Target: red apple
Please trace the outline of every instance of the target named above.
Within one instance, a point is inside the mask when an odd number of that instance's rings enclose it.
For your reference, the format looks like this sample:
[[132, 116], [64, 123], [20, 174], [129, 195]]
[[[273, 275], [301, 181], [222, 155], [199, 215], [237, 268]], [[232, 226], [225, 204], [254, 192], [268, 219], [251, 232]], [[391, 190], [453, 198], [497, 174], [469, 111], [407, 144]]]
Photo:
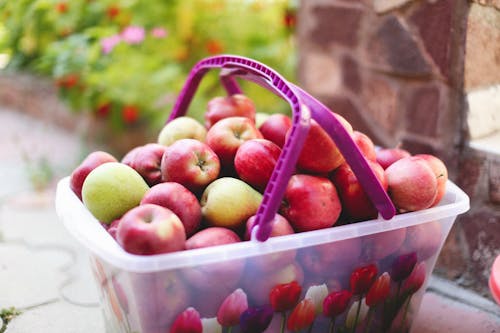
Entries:
[[152, 186], [161, 182], [162, 179], [160, 166], [163, 154], [166, 148], [165, 146], [154, 143], [150, 143], [143, 146], [137, 147], [128, 152], [123, 158], [121, 162], [135, 169], [144, 179], [149, 186]]
[[350, 268], [358, 262], [361, 254], [362, 246], [360, 238], [352, 238], [343, 240], [331, 242], [305, 248], [300, 250], [297, 257], [304, 270], [312, 274], [312, 276], [331, 277], [336, 277], [340, 271], [351, 272]]
[[[296, 249], [291, 249], [285, 251], [275, 252], [268, 254], [261, 255], [257, 257], [249, 258], [247, 261], [247, 266], [252, 266], [261, 271], [266, 272], [280, 268], [293, 262], [296, 255]], [[272, 224], [270, 237], [274, 237], [294, 234], [294, 230], [287, 220], [283, 216], [276, 214], [274, 218], [270, 223]], [[251, 239], [251, 231], [255, 224], [256, 216], [254, 215], [247, 220], [244, 238], [247, 241]]]
[[169, 209], [177, 215], [181, 221], [184, 227], [186, 233], [186, 237], [190, 237], [192, 235], [200, 228], [201, 220], [202, 220], [201, 207], [197, 198], [194, 194], [181, 184], [173, 182], [164, 182], [151, 187], [145, 194], [140, 204], [155, 204]]
[[212, 127], [215, 123], [222, 119], [232, 117], [245, 117], [249, 119], [255, 124], [255, 117], [256, 113], [255, 106], [252, 100], [246, 96], [241, 94], [235, 94], [227, 97], [215, 97], [208, 102], [207, 109], [205, 113], [205, 126], [208, 128]]
[[124, 250], [130, 253], [144, 255], [158, 254], [184, 250], [186, 241], [185, 231], [181, 221], [171, 210], [154, 204], [145, 204], [136, 207], [127, 212], [121, 219], [117, 230], [116, 237], [117, 241]]
[[218, 177], [220, 170], [220, 161], [217, 155], [209, 146], [204, 143], [194, 139], [182, 139], [175, 142], [166, 149], [161, 162], [162, 181], [167, 182], [178, 182], [195, 193], [202, 190], [206, 186]]
[[207, 133], [206, 140], [207, 145], [216, 153], [220, 160], [222, 166], [233, 167], [234, 158], [239, 147], [246, 141], [253, 139], [262, 138], [262, 134], [258, 130], [251, 119], [244, 117], [229, 117], [219, 121], [210, 128]]
[[229, 229], [222, 227], [209, 227], [199, 231], [189, 238], [186, 242], [186, 250], [195, 249], [209, 247], [220, 245], [236, 243], [241, 241], [240, 237], [233, 231]]
[[[196, 292], [199, 295], [208, 295], [202, 298], [205, 303], [213, 304], [213, 311], [217, 312], [215, 305], [219, 305], [227, 295], [236, 289], [239, 282], [243, 274], [245, 263], [245, 259], [236, 259], [232, 260], [221, 260], [217, 262], [194, 266], [181, 270], [185, 279]], [[240, 242], [239, 236], [234, 232], [226, 228], [220, 227], [210, 227], [198, 232], [187, 240], [186, 245], [190, 250]], [[204, 308], [202, 312], [207, 316], [207, 312], [213, 313]]]
[[[272, 226], [270, 237], [273, 237], [286, 235], [293, 234], [294, 230], [286, 218], [279, 214], [276, 214], [274, 218], [271, 222]], [[256, 216], [257, 215], [253, 215], [247, 220], [246, 225], [246, 229], [244, 237], [245, 240], [251, 240], [251, 231], [255, 224]]]
[[407, 228], [406, 237], [402, 247], [401, 248], [401, 253], [405, 253], [416, 252], [419, 260], [425, 260], [437, 253], [443, 240], [443, 234], [442, 225], [438, 220], [426, 223], [418, 224]]
[[[378, 211], [369, 198], [352, 170], [347, 163], [344, 163], [335, 170], [331, 177], [331, 179], [337, 190], [342, 203], [343, 211], [347, 216], [350, 219], [354, 221], [361, 221], [376, 218], [378, 214]], [[384, 171], [378, 163], [370, 160], [366, 160], [384, 189], [387, 191], [388, 185]]]
[[308, 231], [331, 227], [336, 223], [341, 211], [341, 204], [334, 186], [331, 181], [326, 178], [302, 174], [292, 175], [289, 181], [283, 198], [283, 202], [280, 211], [283, 216], [288, 220], [296, 232]]
[[363, 258], [365, 262], [377, 261], [397, 252], [402, 246], [406, 238], [406, 228], [401, 228], [378, 233], [367, 235], [362, 238], [363, 247], [365, 256]]
[[438, 189], [437, 190], [437, 194], [435, 199], [431, 206], [432, 207], [436, 205], [440, 202], [446, 191], [446, 185], [448, 178], [448, 173], [447, 168], [443, 161], [437, 157], [433, 155], [427, 154], [419, 154], [414, 156], [426, 160], [436, 176]]
[[352, 139], [353, 139], [357, 146], [365, 157], [367, 159], [372, 161], [376, 161], [377, 158], [376, 155], [375, 147], [373, 141], [365, 134], [361, 132], [357, 131], [353, 131], [352, 135]]
[[239, 178], [260, 191], [264, 190], [269, 180], [281, 153], [281, 149], [271, 141], [264, 139], [253, 139], [244, 142], [237, 150], [234, 160], [234, 166]]
[[335, 169], [344, 162], [344, 158], [338, 149], [338, 148], [327, 132], [312, 118], [310, 128], [297, 162], [297, 166], [304, 171], [315, 173], [322, 173], [329, 172]]
[[116, 234], [118, 227], [119, 224], [121, 220], [119, 217], [118, 219], [116, 219], [108, 225], [103, 223], [103, 226], [107, 226], [107, 231], [116, 241]]
[[258, 129], [262, 134], [264, 138], [273, 142], [281, 148], [284, 146], [286, 139], [286, 135], [288, 131], [292, 126], [292, 121], [290, 117], [286, 115], [277, 113], [269, 116], [262, 124]]
[[402, 212], [423, 210], [431, 206], [435, 199], [437, 194], [437, 182], [435, 174], [429, 165], [424, 159], [417, 157], [405, 157], [391, 164], [385, 171], [388, 184], [388, 192], [394, 204], [398, 210]]
[[403, 149], [399, 148], [384, 148], [376, 150], [376, 159], [379, 164], [385, 169], [386, 169], [393, 163], [398, 160], [402, 158], [411, 156], [411, 154], [407, 151]]
[[80, 200], [82, 200], [82, 189], [84, 181], [89, 173], [98, 166], [105, 163], [110, 162], [117, 162], [117, 159], [109, 153], [101, 151], [96, 151], [91, 153], [82, 161], [80, 165], [75, 168], [70, 177], [70, 187], [73, 192], [77, 195]]
[[167, 332], [176, 315], [186, 309], [191, 303], [191, 298], [190, 291], [181, 275], [171, 269], [164, 271], [158, 271], [151, 273], [143, 273], [131, 274], [134, 297], [138, 312], [137, 317], [140, 321], [140, 332], [151, 333]]

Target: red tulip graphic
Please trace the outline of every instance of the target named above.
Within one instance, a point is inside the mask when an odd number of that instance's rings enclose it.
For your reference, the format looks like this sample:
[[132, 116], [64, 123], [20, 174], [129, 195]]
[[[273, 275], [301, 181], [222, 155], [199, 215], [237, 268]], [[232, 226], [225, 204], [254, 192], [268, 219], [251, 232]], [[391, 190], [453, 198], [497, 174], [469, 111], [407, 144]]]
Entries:
[[361, 295], [365, 294], [370, 288], [375, 281], [378, 271], [377, 267], [373, 264], [372, 264], [358, 268], [351, 273], [350, 282], [351, 291], [355, 295]]
[[323, 313], [325, 316], [330, 318], [330, 327], [329, 332], [334, 332], [335, 321], [336, 317], [346, 311], [352, 297], [352, 293], [348, 290], [342, 290], [340, 291], [335, 291], [327, 295], [323, 302]]
[[315, 319], [315, 305], [311, 299], [304, 299], [296, 305], [288, 318], [287, 323], [287, 329], [291, 331], [298, 331], [303, 329], [307, 327], [311, 327]]
[[370, 288], [366, 296], [365, 302], [369, 307], [373, 307], [385, 301], [389, 294], [390, 290], [390, 282], [391, 278], [387, 272], [385, 272], [380, 276], [379, 276]]
[[289, 283], [276, 285], [270, 292], [270, 301], [271, 305], [275, 312], [284, 312], [293, 309], [298, 302], [302, 291], [302, 287], [295, 281]]

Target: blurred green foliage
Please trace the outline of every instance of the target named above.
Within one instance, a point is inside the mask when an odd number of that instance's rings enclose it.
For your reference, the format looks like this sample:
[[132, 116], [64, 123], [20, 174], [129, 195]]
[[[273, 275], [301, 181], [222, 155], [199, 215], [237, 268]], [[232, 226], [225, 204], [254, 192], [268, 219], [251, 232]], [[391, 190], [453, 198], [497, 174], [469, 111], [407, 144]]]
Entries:
[[[51, 77], [58, 88], [61, 96], [75, 112], [88, 112], [109, 122], [110, 129], [120, 130], [143, 123], [157, 130], [162, 126], [193, 65], [204, 57], [222, 53], [240, 55], [252, 58], [271, 66], [289, 80], [294, 81], [296, 63], [294, 39], [295, 8], [287, 0], [251, 0], [147, 0], [0, 0], [0, 41], [0, 53], [9, 53], [9, 61], [5, 71], [26, 71]], [[216, 73], [211, 73], [203, 80], [188, 113], [201, 119], [207, 100], [223, 93]], [[245, 93], [255, 100], [260, 112], [288, 112], [287, 105], [272, 94], [253, 84], [242, 83]]]

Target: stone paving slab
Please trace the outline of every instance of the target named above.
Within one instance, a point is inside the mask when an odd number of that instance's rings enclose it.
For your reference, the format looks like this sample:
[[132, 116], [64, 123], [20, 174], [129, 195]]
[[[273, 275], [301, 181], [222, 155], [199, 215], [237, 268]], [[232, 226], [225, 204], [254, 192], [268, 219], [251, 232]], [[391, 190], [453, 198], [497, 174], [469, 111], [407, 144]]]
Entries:
[[105, 333], [104, 321], [102, 319], [100, 307], [83, 307], [60, 301], [50, 303], [44, 304], [24, 312], [10, 322], [5, 333], [33, 333], [37, 332], [46, 333]]

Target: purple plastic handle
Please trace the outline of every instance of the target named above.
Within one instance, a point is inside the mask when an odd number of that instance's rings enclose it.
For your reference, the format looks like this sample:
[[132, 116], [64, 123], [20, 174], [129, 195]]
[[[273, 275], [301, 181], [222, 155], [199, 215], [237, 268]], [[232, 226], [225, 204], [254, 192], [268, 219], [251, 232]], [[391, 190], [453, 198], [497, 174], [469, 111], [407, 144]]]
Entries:
[[290, 104], [292, 111], [292, 127], [264, 193], [262, 202], [257, 212], [255, 225], [257, 229], [251, 233], [260, 241], [264, 241], [268, 239], [271, 232], [271, 222], [279, 209], [289, 180], [295, 170], [295, 166], [309, 130], [311, 114], [315, 119], [330, 135], [359, 179], [363, 187], [384, 219], [391, 219], [395, 214], [394, 206], [366, 161], [349, 134], [328, 108], [298, 87], [288, 82], [280, 75], [269, 67], [251, 59], [230, 55], [223, 55], [206, 58], [197, 63], [192, 69], [178, 98], [167, 122], [177, 117], [185, 115], [189, 105], [203, 76], [209, 69], [221, 68], [220, 79], [229, 95], [242, 92], [234, 77], [240, 77], [260, 85], [286, 100]]

